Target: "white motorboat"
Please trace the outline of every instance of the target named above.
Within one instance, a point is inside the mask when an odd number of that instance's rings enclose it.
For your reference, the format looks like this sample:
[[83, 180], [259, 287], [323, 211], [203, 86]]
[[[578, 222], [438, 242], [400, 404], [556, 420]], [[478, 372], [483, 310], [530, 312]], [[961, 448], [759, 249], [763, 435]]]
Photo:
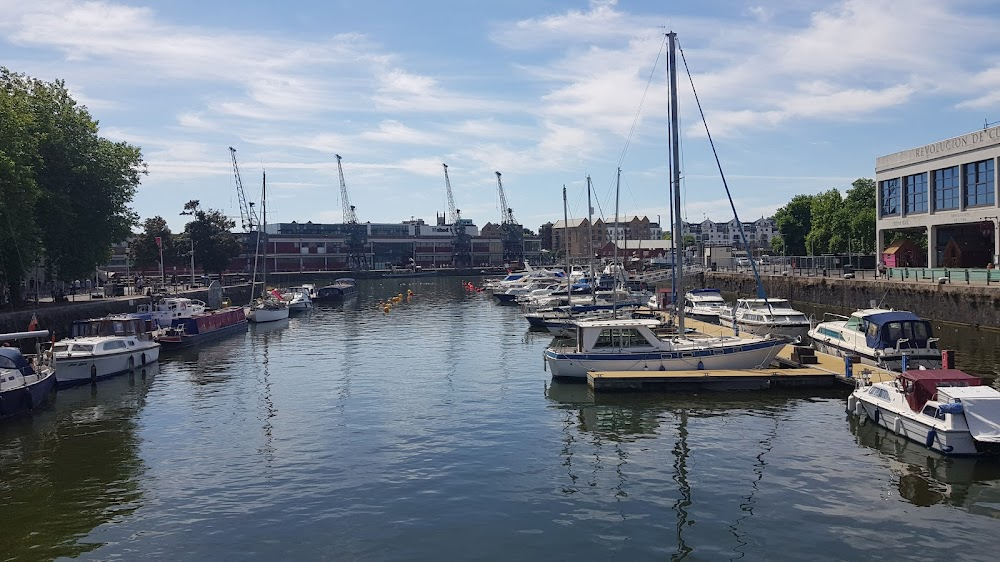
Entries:
[[734, 308], [722, 311], [718, 318], [721, 325], [747, 333], [758, 335], [770, 335], [783, 338], [789, 341], [803, 341], [807, 336], [811, 325], [809, 320], [805, 314], [792, 308], [786, 299], [769, 299], [738, 299]]
[[981, 379], [955, 369], [905, 370], [893, 380], [873, 383], [865, 370], [857, 374], [856, 387], [848, 399], [848, 411], [858, 416], [864, 416], [898, 435], [923, 444], [929, 449], [950, 455], [1000, 454], [1000, 391], [981, 384]]
[[691, 318], [704, 322], [712, 324], [718, 324], [721, 313], [731, 308], [721, 295], [720, 290], [712, 288], [706, 288], [704, 289], [694, 289], [689, 291], [685, 294], [684, 311], [685, 316]]
[[129, 371], [135, 368], [159, 360], [160, 345], [147, 330], [146, 321], [134, 315], [119, 315], [73, 322], [72, 337], [55, 342], [53, 350], [58, 367], [58, 383], [60, 387], [85, 383], [93, 383], [100, 379]]
[[[0, 334], [0, 341], [3, 345], [0, 349], [0, 419], [31, 411], [47, 402], [56, 382], [55, 363], [51, 349], [43, 349], [41, 341], [49, 336], [48, 330], [40, 330], [26, 332], [6, 333]], [[36, 343], [36, 353], [24, 355], [18, 347], [10, 346], [10, 342], [33, 338]]]
[[250, 305], [250, 308], [246, 315], [248, 321], [255, 323], [272, 322], [289, 318], [289, 303], [281, 299], [280, 296], [269, 295], [258, 299]]
[[147, 317], [153, 324], [152, 328], [170, 328], [175, 320], [191, 318], [193, 315], [203, 313], [208, 307], [204, 301], [182, 297], [163, 297], [149, 304], [141, 304], [137, 306], [137, 314]]
[[290, 312], [300, 312], [312, 308], [312, 292], [309, 287], [302, 286], [290, 287], [283, 290], [281, 294], [283, 300], [287, 301]]
[[576, 321], [576, 342], [572, 345], [555, 344], [544, 351], [544, 359], [553, 377], [585, 379], [589, 371], [706, 370], [763, 368], [768, 366], [786, 342], [777, 338], [757, 338], [743, 339], [736, 337], [703, 338], [691, 339], [676, 337], [667, 340], [659, 338], [652, 330], [662, 324], [654, 319], [614, 319], [608, 320]]
[[939, 369], [942, 365], [941, 353], [937, 346], [938, 338], [933, 337], [932, 325], [911, 312], [876, 308], [857, 310], [848, 317], [827, 313], [823, 320], [807, 333], [818, 351], [841, 357], [848, 356], [860, 357], [861, 363], [867, 364], [898, 372], [911, 368]]

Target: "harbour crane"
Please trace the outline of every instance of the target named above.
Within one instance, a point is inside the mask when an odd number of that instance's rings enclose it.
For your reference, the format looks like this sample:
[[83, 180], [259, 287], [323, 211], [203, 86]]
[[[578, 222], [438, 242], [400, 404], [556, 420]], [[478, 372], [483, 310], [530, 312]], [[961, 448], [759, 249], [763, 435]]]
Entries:
[[501, 179], [501, 173], [496, 171], [497, 182], [502, 216], [500, 227], [503, 263], [507, 265], [523, 264], [523, 227], [514, 220], [512, 209], [508, 206]]
[[466, 231], [465, 223], [461, 220], [460, 209], [456, 209], [448, 173], [448, 164], [442, 163], [444, 171], [449, 209], [449, 219], [451, 223], [454, 237], [453, 244], [452, 267], [457, 268], [466, 268], [471, 267], [472, 260], [471, 249], [471, 238]]
[[[243, 244], [244, 253], [246, 257], [246, 270], [250, 271], [250, 254], [256, 255], [262, 234], [258, 231], [260, 224], [253, 202], [248, 200], [242, 182], [236, 156], [236, 149], [230, 146], [229, 150], [231, 154], [232, 167], [236, 185], [241, 218], [241, 225], [244, 231]], [[193, 244], [192, 247], [192, 273], [194, 268], [193, 261]]]
[[358, 223], [355, 206], [351, 205], [342, 167], [341, 156], [335, 155], [337, 160], [344, 220], [346, 237], [345, 241], [348, 253], [347, 264], [352, 271], [368, 269], [368, 264], [364, 250], [367, 243], [368, 234], [366, 225]]

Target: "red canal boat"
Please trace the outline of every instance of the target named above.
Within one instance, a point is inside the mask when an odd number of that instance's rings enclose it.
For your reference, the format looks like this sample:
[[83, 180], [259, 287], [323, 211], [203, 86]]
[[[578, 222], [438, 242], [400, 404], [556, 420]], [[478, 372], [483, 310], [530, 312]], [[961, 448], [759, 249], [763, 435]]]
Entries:
[[188, 318], [175, 319], [170, 327], [155, 338], [161, 345], [164, 350], [183, 348], [214, 340], [230, 334], [246, 331], [248, 323], [243, 307], [228, 307], [220, 309], [195, 314]]

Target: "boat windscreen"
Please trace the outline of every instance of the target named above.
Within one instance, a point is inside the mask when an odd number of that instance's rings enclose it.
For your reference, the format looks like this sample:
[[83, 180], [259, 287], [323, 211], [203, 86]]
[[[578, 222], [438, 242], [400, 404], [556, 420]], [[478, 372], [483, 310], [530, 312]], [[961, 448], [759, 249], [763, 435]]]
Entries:
[[[929, 322], [922, 320], [891, 320], [880, 325], [874, 322], [869, 325], [866, 334], [866, 341], [869, 346], [875, 349], [895, 348], [900, 340], [906, 340], [899, 345], [900, 349], [928, 348], [928, 341], [934, 336]], [[932, 342], [930, 347], [936, 347], [936, 343]]]

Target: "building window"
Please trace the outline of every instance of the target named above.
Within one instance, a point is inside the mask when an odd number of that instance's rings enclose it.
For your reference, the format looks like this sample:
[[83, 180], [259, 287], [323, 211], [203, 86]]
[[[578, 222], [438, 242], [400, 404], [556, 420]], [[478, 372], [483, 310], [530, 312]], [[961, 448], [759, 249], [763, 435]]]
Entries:
[[881, 202], [881, 216], [899, 215], [900, 191], [900, 181], [898, 177], [880, 182]]
[[974, 206], [991, 205], [994, 203], [994, 161], [991, 159], [964, 165], [966, 181], [966, 205], [970, 207]]
[[906, 214], [914, 213], [927, 212], [928, 208], [928, 194], [927, 173], [913, 175], [904, 177], [904, 184], [906, 199], [904, 210]]
[[934, 171], [935, 210], [949, 210], [959, 208], [960, 179], [958, 166], [947, 168]]

